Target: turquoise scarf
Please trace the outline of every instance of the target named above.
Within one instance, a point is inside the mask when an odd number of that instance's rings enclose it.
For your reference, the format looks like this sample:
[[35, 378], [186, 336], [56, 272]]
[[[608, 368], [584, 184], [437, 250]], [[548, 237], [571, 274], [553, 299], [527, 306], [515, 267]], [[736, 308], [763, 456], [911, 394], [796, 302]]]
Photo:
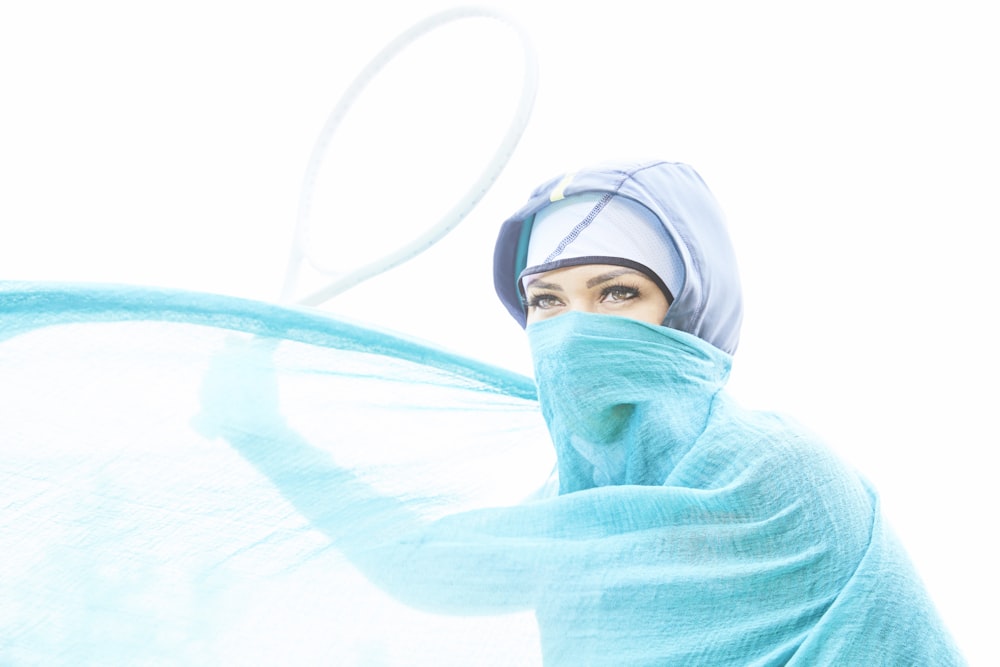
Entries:
[[876, 495], [813, 436], [778, 416], [742, 410], [723, 391], [730, 357], [688, 334], [621, 319], [571, 314], [529, 327], [541, 404], [530, 380], [401, 337], [309, 312], [217, 296], [135, 288], [73, 287], [0, 283], [0, 544], [0, 663], [62, 665], [147, 664], [848, 665], [963, 664], [903, 552], [881, 519]]
[[728, 377], [732, 357], [695, 337], [671, 329], [622, 318], [572, 312], [528, 327], [541, 405], [557, 451], [560, 492], [565, 493], [598, 486], [631, 484], [662, 485], [678, 461], [689, 451], [704, 428], [713, 402]]

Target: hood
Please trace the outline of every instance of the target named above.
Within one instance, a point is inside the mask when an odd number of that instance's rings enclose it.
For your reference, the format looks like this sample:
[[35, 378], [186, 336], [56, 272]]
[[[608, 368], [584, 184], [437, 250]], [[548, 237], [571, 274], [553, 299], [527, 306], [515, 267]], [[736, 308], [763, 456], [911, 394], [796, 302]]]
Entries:
[[525, 205], [502, 224], [494, 254], [494, 283], [498, 295], [510, 313], [524, 327], [526, 323], [526, 311], [518, 285], [518, 277], [525, 267], [528, 243], [535, 214], [550, 204], [569, 196], [586, 193], [609, 193], [634, 200], [654, 213], [663, 225], [683, 264], [684, 283], [676, 291], [663, 325], [696, 336], [731, 355], [737, 348], [743, 309], [741, 289], [736, 260], [722, 211], [705, 183], [693, 168], [680, 162], [653, 161], [649, 162], [614, 162], [562, 175], [545, 182], [533, 192]]

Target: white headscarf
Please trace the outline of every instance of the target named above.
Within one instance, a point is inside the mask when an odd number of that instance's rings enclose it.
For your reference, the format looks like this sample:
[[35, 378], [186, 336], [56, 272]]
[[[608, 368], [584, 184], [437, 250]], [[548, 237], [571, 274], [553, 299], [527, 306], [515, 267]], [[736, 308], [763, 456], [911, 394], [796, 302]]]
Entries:
[[648, 208], [629, 198], [611, 193], [591, 192], [568, 197], [545, 207], [535, 214], [528, 247], [526, 268], [520, 274], [521, 281], [526, 276], [568, 266], [587, 264], [607, 264], [628, 266], [643, 271], [661, 287], [670, 301], [678, 294], [684, 279], [683, 262], [662, 223]]

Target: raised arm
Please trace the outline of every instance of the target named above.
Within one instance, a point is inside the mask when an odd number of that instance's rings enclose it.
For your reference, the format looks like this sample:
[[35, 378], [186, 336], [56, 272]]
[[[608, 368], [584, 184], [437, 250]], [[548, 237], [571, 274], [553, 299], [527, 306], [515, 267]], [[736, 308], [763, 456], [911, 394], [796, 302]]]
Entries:
[[329, 453], [315, 447], [291, 427], [280, 411], [278, 383], [272, 359], [275, 344], [269, 340], [234, 341], [216, 357], [202, 385], [202, 410], [195, 425], [205, 435], [222, 438], [274, 484], [275, 488], [317, 529], [326, 535], [367, 577], [391, 595], [411, 606], [450, 613], [500, 613], [533, 607], [538, 582], [545, 579], [544, 570], [556, 565], [539, 559], [528, 541], [511, 541], [507, 523], [515, 518], [502, 512], [467, 512], [439, 521], [426, 520], [409, 502], [379, 492], [354, 472], [338, 464]]

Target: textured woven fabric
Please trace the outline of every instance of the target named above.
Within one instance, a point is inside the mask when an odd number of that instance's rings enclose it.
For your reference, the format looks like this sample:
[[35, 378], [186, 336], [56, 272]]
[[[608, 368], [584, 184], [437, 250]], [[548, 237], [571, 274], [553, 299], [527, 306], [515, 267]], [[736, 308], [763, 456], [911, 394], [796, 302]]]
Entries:
[[532, 380], [389, 334], [296, 309], [207, 295], [125, 288], [68, 288], [14, 283], [0, 288], [0, 517], [0, 664], [726, 665], [963, 664], [904, 554], [880, 518], [877, 495], [817, 440], [781, 417], [742, 410], [724, 392], [730, 356], [694, 336], [625, 319], [572, 313], [529, 326], [541, 404]]
[[[741, 409], [724, 391], [732, 359], [716, 347], [683, 332], [628, 319], [581, 313], [570, 313], [528, 326], [542, 406], [558, 456], [559, 492], [585, 496], [594, 503], [582, 511], [598, 516], [603, 538], [620, 549], [601, 574], [603, 612], [619, 607], [619, 624], [630, 629], [628, 644], [648, 638], [642, 653], [635, 647], [624, 664], [731, 665], [950, 665], [963, 663], [901, 547], [881, 520], [877, 494], [804, 428], [778, 415]], [[552, 655], [574, 651], [573, 660], [602, 654], [601, 664], [614, 664], [614, 653], [603, 654], [604, 639], [570, 621], [560, 632], [575, 637], [574, 642], [556, 642]]]

